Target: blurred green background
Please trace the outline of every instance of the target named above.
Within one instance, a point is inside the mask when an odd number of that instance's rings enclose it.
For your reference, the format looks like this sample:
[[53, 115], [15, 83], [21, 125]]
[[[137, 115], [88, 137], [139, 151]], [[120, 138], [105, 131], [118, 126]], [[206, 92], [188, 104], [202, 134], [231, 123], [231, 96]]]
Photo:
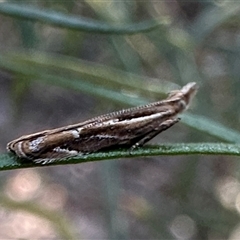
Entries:
[[[164, 98], [167, 92], [194, 81], [199, 84], [199, 91], [189, 111], [192, 117], [189, 123], [187, 115], [183, 115], [183, 121], [154, 139], [151, 143], [226, 142], [238, 142], [240, 91], [240, 4], [236, 1], [213, 0], [197, 1], [139, 1], [135, 0], [109, 1], [57, 1], [45, 0], [23, 1], [1, 1], [0, 9], [0, 151], [5, 154], [6, 143], [21, 135], [83, 121], [97, 115]], [[140, 158], [132, 160], [124, 159], [81, 164], [6, 171], [0, 171], [1, 184], [0, 207], [0, 239], [240, 239], [240, 201], [239, 162], [237, 157], [187, 155]], [[208, 130], [203, 132], [198, 121], [205, 125]], [[237, 138], [231, 141], [230, 134], [236, 134]]]

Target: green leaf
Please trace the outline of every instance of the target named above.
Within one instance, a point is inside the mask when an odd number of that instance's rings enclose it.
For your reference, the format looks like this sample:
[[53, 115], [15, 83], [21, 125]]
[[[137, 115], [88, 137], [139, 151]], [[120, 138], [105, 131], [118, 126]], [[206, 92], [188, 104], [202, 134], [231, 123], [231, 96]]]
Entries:
[[225, 126], [206, 117], [199, 115], [195, 114], [185, 113], [182, 117], [182, 122], [191, 127], [194, 128], [199, 131], [215, 137], [221, 140], [228, 142], [236, 143], [240, 143], [240, 134], [237, 130], [229, 128]]
[[160, 26], [165, 24], [164, 21], [158, 20], [147, 20], [142, 22], [131, 24], [113, 25], [103, 22], [91, 19], [58, 12], [52, 10], [42, 9], [42, 10], [31, 7], [24, 5], [8, 3], [0, 3], [0, 14], [2, 14], [14, 17], [32, 21], [36, 21], [60, 27], [82, 31], [87, 32], [101, 33], [108, 34], [134, 34], [136, 33], [150, 31]]
[[[75, 157], [66, 159], [57, 160], [49, 165], [55, 165], [74, 164], [113, 159], [124, 158], [149, 157], [150, 156], [160, 156], [187, 155], [195, 155], [199, 154], [212, 155], [219, 155], [240, 156], [240, 145], [234, 144], [212, 143], [188, 143], [184, 144], [167, 144], [155, 146], [146, 146], [135, 150], [123, 149], [113, 151], [93, 153], [84, 155], [79, 155]], [[14, 154], [10, 153], [0, 155], [0, 170], [6, 170], [40, 166], [39, 167], [47, 166], [43, 165], [36, 164], [32, 162], [17, 158]]]
[[9, 60], [11, 64], [23, 65], [24, 63], [28, 70], [29, 66], [35, 68], [39, 72], [54, 71], [55, 74], [61, 72], [61, 77], [64, 73], [68, 76], [75, 76], [79, 78], [79, 83], [81, 78], [87, 79], [88, 82], [95, 84], [100, 84], [106, 88], [121, 88], [133, 92], [139, 92], [143, 95], [150, 95], [159, 98], [159, 95], [165, 95], [169, 92], [178, 88], [179, 87], [177, 84], [167, 81], [163, 79], [154, 79], [149, 77], [131, 73], [114, 68], [104, 65], [83, 60], [76, 58], [65, 56], [58, 54], [47, 54], [42, 52], [36, 51], [27, 51], [23, 52], [8, 52], [7, 55], [3, 56], [3, 65], [5, 60]]

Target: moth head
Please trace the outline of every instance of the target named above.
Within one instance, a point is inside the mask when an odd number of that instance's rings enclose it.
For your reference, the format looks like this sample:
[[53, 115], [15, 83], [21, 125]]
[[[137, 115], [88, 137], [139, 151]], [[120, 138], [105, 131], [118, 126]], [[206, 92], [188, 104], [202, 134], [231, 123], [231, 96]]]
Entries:
[[184, 97], [185, 103], [186, 101], [186, 106], [188, 106], [191, 102], [194, 96], [196, 95], [198, 88], [197, 84], [195, 82], [191, 82], [186, 85], [180, 90]]
[[[197, 91], [198, 87], [196, 83], [195, 82], [191, 82], [184, 86], [183, 87], [182, 89], [178, 90], [171, 91], [168, 97], [168, 99], [177, 100], [181, 104], [183, 109], [186, 109], [189, 105], [191, 101], [195, 95]], [[179, 101], [180, 100], [182, 101]]]

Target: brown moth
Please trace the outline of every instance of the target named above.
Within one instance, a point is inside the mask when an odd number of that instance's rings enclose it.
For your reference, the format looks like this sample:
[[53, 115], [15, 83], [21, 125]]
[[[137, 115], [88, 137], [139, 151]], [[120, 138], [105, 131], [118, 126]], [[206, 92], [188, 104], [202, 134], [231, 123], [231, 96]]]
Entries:
[[15, 154], [19, 157], [31, 160], [37, 163], [46, 164], [60, 159], [74, 156], [80, 154], [85, 154], [104, 150], [122, 148], [133, 148], [141, 146], [163, 131], [172, 126], [179, 121], [178, 114], [187, 109], [191, 101], [197, 90], [197, 84], [193, 82], [186, 85], [180, 90], [172, 91], [165, 100], [160, 101], [133, 108], [125, 109], [93, 118], [84, 122], [55, 129], [51, 130], [47, 130], [33, 134], [23, 136], [17, 139], [12, 141], [7, 144], [7, 149]]

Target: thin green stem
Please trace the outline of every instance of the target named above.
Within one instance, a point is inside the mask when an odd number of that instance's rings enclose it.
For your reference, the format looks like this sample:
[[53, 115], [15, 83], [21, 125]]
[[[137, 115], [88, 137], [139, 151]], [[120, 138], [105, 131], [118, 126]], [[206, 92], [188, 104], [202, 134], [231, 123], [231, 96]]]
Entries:
[[[235, 144], [213, 143], [187, 143], [185, 144], [167, 144], [155, 146], [148, 146], [137, 149], [136, 150], [122, 149], [115, 151], [102, 152], [76, 156], [76, 157], [54, 161], [51, 165], [75, 164], [88, 162], [105, 160], [123, 158], [147, 157], [148, 156], [156, 156], [189, 155], [195, 155], [199, 154], [210, 155], [219, 155], [240, 156], [240, 145]], [[37, 165], [30, 161], [22, 161], [14, 155], [9, 153], [0, 155], [0, 170], [6, 170], [23, 168], [40, 166], [46, 166], [44, 165]]]
[[14, 17], [32, 21], [36, 21], [64, 28], [77, 30], [87, 32], [101, 33], [108, 34], [133, 34], [141, 32], [145, 32], [150, 31], [160, 26], [165, 24], [164, 21], [158, 20], [151, 20], [143, 21], [138, 23], [130, 24], [115, 25], [111, 25], [107, 23], [91, 19], [58, 12], [50, 10], [44, 9], [39, 9], [31, 7], [25, 5], [8, 3], [2, 3], [0, 6], [0, 14], [2, 14]]

